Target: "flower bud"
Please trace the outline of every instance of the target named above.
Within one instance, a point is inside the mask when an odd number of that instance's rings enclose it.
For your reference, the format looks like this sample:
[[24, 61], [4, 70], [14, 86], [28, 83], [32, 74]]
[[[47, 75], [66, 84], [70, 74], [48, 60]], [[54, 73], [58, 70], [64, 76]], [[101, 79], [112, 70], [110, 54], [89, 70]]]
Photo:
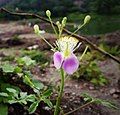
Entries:
[[51, 14], [50, 10], [48, 10], [47, 9], [46, 14], [49, 18], [51, 15]]
[[38, 25], [34, 25], [34, 31], [37, 35], [38, 34], [40, 33], [39, 26]]
[[62, 21], [63, 28], [64, 27], [65, 27], [67, 19], [67, 17], [64, 17]]
[[56, 25], [59, 26], [60, 24], [59, 20], [58, 22], [57, 20]]
[[90, 15], [87, 15], [84, 20], [84, 24], [88, 23], [89, 22], [91, 18]]

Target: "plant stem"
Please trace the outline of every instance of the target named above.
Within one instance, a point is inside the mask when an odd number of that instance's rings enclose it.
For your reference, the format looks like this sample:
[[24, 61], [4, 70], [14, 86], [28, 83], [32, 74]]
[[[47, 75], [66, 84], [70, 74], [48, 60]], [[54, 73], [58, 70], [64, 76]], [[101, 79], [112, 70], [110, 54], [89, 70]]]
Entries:
[[84, 108], [89, 105], [93, 103], [94, 101], [93, 100], [89, 102], [73, 110], [68, 112], [69, 113], [65, 113], [64, 115], [68, 115], [79, 110], [80, 109]]
[[59, 115], [60, 109], [60, 104], [63, 92], [64, 86], [64, 71], [61, 67], [61, 72], [60, 70], [61, 74], [61, 81], [60, 90], [57, 100], [55, 109], [54, 114], [55, 115]]
[[83, 24], [77, 28], [73, 33], [72, 32], [70, 36], [69, 34], [69, 37], [73, 36], [73, 35], [77, 33], [75, 32], [77, 32], [86, 24]]
[[56, 35], [58, 36], [58, 34], [56, 30], [54, 25], [53, 24], [51, 17], [48, 17], [52, 27]]

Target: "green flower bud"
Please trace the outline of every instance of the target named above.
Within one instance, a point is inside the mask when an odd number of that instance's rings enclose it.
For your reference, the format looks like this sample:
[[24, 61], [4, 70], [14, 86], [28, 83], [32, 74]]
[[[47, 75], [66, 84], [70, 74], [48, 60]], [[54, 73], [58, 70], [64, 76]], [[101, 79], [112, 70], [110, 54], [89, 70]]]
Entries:
[[49, 18], [51, 15], [51, 14], [50, 10], [48, 10], [47, 9], [46, 14]]
[[59, 20], [58, 22], [57, 20], [56, 25], [59, 26], [60, 24]]
[[59, 21], [57, 21], [56, 24], [60, 30], [61, 26], [61, 25]]
[[40, 33], [39, 26], [38, 25], [34, 25], [34, 30], [35, 34], [39, 34]]
[[91, 18], [90, 15], [87, 15], [84, 20], [84, 24], [88, 23], [89, 22]]
[[65, 27], [67, 19], [67, 17], [64, 17], [62, 21], [63, 28], [64, 27]]

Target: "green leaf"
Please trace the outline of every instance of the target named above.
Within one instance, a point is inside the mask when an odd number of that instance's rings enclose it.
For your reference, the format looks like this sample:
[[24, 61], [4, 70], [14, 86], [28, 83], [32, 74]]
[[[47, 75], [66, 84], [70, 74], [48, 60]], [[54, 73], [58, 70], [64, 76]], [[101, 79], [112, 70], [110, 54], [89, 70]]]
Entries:
[[36, 98], [35, 95], [31, 94], [27, 96], [26, 100], [32, 102], [34, 102]]
[[29, 111], [29, 115], [30, 114], [34, 113], [38, 106], [39, 102], [37, 101], [33, 103], [32, 103], [28, 110]]
[[20, 65], [22, 64], [22, 65], [26, 64], [24, 65], [29, 66], [35, 64], [35, 60], [32, 60], [30, 57], [26, 56], [21, 58], [20, 58], [17, 60]]
[[17, 93], [17, 91], [15, 89], [11, 88], [6, 88], [6, 90], [12, 93]]
[[18, 98], [18, 93], [20, 92], [15, 89], [11, 88], [7, 88], [5, 89], [14, 95], [14, 97]]
[[107, 101], [102, 101], [101, 99], [101, 104], [107, 107], [114, 109], [118, 109], [119, 108], [112, 103]]
[[23, 99], [19, 101], [17, 101], [21, 104], [22, 104], [26, 105], [27, 103], [28, 102], [24, 99]]
[[6, 63], [6, 65], [5, 63], [2, 67], [3, 71], [7, 73], [12, 72], [14, 72], [15, 67], [11, 65]]
[[43, 94], [44, 97], [49, 97], [51, 95], [52, 91], [53, 90], [50, 89], [46, 90]]
[[118, 107], [114, 104], [108, 101], [107, 101], [100, 99], [94, 99], [94, 102], [98, 104], [102, 104], [104, 106], [114, 109], [118, 109]]
[[9, 100], [7, 101], [9, 104], [13, 104], [18, 102], [15, 100]]
[[23, 99], [27, 97], [27, 92], [20, 92], [20, 98]]
[[23, 72], [22, 71], [22, 68], [21, 68], [17, 66], [16, 68], [15, 66], [14, 72], [19, 73]]
[[51, 99], [44, 99], [43, 101], [51, 108], [53, 108], [53, 105], [51, 101], [49, 100]]
[[2, 92], [1, 91], [0, 96], [8, 97], [9, 95], [6, 93]]
[[92, 101], [93, 99], [90, 95], [86, 93], [82, 93], [81, 95], [84, 99], [84, 101]]
[[96, 78], [92, 78], [90, 82], [94, 84], [94, 85], [98, 85], [98, 80]]
[[31, 80], [26, 74], [23, 78], [23, 82], [30, 86], [32, 89], [34, 86], [34, 85]]
[[43, 89], [44, 87], [43, 83], [39, 82], [41, 81], [36, 80], [32, 80], [32, 84], [33, 83], [35, 88], [39, 90]]
[[8, 115], [8, 106], [5, 104], [0, 104], [0, 115]]

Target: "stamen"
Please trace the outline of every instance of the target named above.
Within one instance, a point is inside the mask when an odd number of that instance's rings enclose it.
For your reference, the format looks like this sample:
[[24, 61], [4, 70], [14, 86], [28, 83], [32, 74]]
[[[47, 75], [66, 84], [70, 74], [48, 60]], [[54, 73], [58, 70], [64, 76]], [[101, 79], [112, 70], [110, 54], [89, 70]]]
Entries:
[[76, 44], [76, 46], [73, 51], [73, 52], [79, 48], [82, 43], [80, 41], [77, 46]]

